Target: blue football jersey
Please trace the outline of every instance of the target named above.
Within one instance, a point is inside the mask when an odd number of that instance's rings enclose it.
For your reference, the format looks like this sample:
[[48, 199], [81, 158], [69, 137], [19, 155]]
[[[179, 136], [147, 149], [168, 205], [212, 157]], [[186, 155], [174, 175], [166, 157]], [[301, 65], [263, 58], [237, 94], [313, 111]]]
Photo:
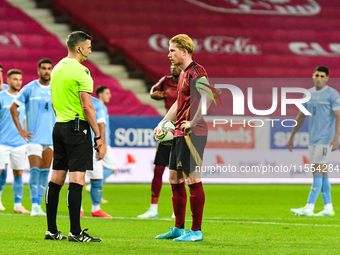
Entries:
[[6, 90], [10, 87], [9, 86], [8, 84], [3, 84], [4, 90]]
[[[22, 137], [19, 133], [15, 125], [10, 112], [10, 108], [16, 96], [11, 94], [6, 90], [0, 92], [0, 144], [7, 146], [16, 147], [24, 145], [26, 140]], [[18, 107], [18, 111], [20, 124], [24, 127], [25, 111], [25, 106], [23, 105]]]
[[[96, 116], [97, 123], [101, 123], [104, 122], [105, 124], [105, 114], [104, 110], [102, 106], [103, 105], [100, 100], [92, 96], [91, 97], [94, 108]], [[92, 128], [91, 127], [91, 132], [92, 140], [95, 137]]]
[[311, 93], [311, 97], [310, 101], [302, 104], [312, 115], [309, 116], [309, 145], [326, 144], [330, 144], [334, 138], [336, 121], [333, 111], [340, 110], [340, 97], [338, 91], [326, 85], [322, 90], [316, 90], [315, 87], [308, 89]]
[[18, 97], [13, 101], [18, 105], [24, 104], [26, 109], [27, 123], [27, 131], [34, 134], [32, 139], [27, 142], [29, 143], [36, 144], [49, 145], [53, 145], [52, 138], [52, 132], [56, 119], [55, 114], [52, 108], [51, 103], [51, 93], [50, 86], [45, 86], [40, 84], [38, 80], [34, 80], [22, 88]]
[[102, 105], [105, 117], [105, 140], [106, 144], [111, 146], [111, 136], [110, 123], [108, 111], [107, 107], [103, 104]]

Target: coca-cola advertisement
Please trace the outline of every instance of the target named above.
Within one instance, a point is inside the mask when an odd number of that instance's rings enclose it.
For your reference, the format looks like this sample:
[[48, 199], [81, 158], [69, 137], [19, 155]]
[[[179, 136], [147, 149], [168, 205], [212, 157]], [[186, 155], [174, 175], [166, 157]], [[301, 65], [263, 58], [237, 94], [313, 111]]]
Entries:
[[237, 13], [256, 14], [279, 15], [315, 15], [319, 13], [321, 9], [320, 5], [316, 1], [312, 0], [212, 0], [185, 0], [191, 3], [211, 11], [226, 13]]
[[[204, 52], [216, 54], [241, 54], [256, 55], [261, 54], [260, 46], [252, 43], [250, 38], [237, 37], [237, 38], [225, 36], [209, 36], [205, 38], [192, 38], [195, 45], [195, 52]], [[162, 34], [154, 34], [149, 39], [149, 45], [153, 50], [163, 52], [167, 52], [168, 48], [169, 38]]]

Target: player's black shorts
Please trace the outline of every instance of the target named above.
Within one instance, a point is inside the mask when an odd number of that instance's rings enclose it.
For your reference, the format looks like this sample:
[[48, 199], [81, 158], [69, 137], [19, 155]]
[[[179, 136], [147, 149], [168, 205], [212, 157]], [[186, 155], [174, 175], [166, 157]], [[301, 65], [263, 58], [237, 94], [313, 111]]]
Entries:
[[[175, 137], [172, 143], [171, 149], [169, 169], [182, 171], [185, 170], [195, 171], [197, 166], [202, 166], [202, 162], [204, 150], [206, 144], [207, 138], [206, 136], [197, 136], [193, 133], [190, 134], [183, 137]], [[190, 145], [190, 150], [189, 148]]]
[[89, 124], [85, 121], [80, 120], [79, 127], [79, 131], [74, 131], [74, 121], [63, 123], [55, 123], [52, 136], [53, 138], [54, 155], [53, 156], [53, 165], [52, 169], [57, 170], [69, 170], [70, 172], [79, 171], [93, 170], [93, 153], [91, 133]]
[[154, 161], [155, 166], [156, 165], [161, 165], [165, 166], [169, 165], [169, 160], [171, 148], [171, 146], [167, 146], [160, 143], [158, 143], [157, 149]]

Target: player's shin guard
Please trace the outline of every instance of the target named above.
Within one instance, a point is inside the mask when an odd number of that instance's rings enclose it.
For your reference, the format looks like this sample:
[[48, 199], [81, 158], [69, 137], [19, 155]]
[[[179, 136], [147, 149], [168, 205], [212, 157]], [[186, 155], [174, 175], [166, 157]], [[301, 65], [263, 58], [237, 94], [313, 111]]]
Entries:
[[172, 194], [173, 209], [175, 214], [175, 227], [180, 228], [184, 228], [185, 217], [187, 198], [187, 196], [184, 181], [183, 183], [177, 184], [171, 184], [173, 196]]
[[47, 220], [48, 230], [52, 233], [57, 233], [58, 229], [57, 230], [56, 219], [57, 211], [59, 199], [59, 194], [62, 186], [59, 185], [52, 182], [50, 182], [47, 188], [46, 197], [45, 196], [46, 208]]
[[323, 178], [323, 174], [321, 173], [314, 173], [313, 176], [313, 182], [310, 193], [309, 192], [308, 202], [306, 203], [311, 204], [315, 204], [322, 187]]
[[154, 170], [154, 176], [152, 180], [151, 187], [152, 195], [151, 200], [151, 204], [158, 204], [159, 196], [162, 186], [162, 178], [165, 168], [165, 166], [161, 165], [155, 165]]
[[6, 167], [3, 169], [2, 170], [0, 177], [0, 193], [2, 192], [6, 183], [7, 175], [7, 167]]
[[191, 185], [189, 185], [191, 197], [190, 195], [190, 201], [191, 211], [193, 219], [192, 226], [192, 230], [195, 231], [201, 230], [203, 211], [205, 200], [205, 196], [203, 188], [202, 182], [198, 182], [200, 183], [195, 183]]
[[92, 201], [92, 205], [96, 206], [100, 205], [101, 200], [102, 196], [102, 192], [103, 190], [102, 185], [102, 180], [98, 181], [92, 181], [91, 179], [90, 184], [91, 182], [91, 187], [90, 194]]
[[332, 204], [331, 193], [331, 186], [328, 177], [327, 173], [326, 175], [323, 175], [322, 183], [322, 187], [321, 191], [324, 204], [324, 205], [331, 204]]
[[106, 180], [112, 173], [111, 169], [107, 168], [104, 168], [103, 172], [103, 176], [102, 183], [104, 184]]
[[47, 168], [43, 168], [45, 169], [40, 169], [39, 181], [38, 194], [38, 204], [41, 205], [41, 201], [42, 201], [45, 194], [45, 191], [48, 183], [48, 179], [49, 171], [51, 171]]
[[12, 186], [14, 197], [14, 203], [21, 203], [23, 194], [23, 185], [22, 176], [14, 176], [14, 180]]
[[30, 194], [32, 202], [32, 204], [37, 204], [38, 202], [38, 191], [39, 181], [40, 169], [37, 167], [32, 167], [30, 170], [29, 184]]
[[77, 183], [70, 183], [69, 186], [67, 197], [67, 202], [69, 210], [70, 222], [70, 232], [74, 235], [79, 235], [81, 231], [80, 220], [80, 213], [82, 197], [82, 190], [83, 186]]

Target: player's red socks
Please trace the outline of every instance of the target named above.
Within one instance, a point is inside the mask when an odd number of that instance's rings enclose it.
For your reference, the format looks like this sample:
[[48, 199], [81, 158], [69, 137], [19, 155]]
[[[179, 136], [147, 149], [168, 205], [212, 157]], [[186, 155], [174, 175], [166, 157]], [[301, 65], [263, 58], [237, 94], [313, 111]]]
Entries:
[[190, 201], [192, 217], [193, 217], [192, 228], [193, 231], [201, 230], [203, 211], [205, 200], [205, 196], [202, 184], [202, 182], [201, 182], [190, 185], [189, 184], [190, 192]]
[[175, 227], [180, 228], [184, 228], [185, 216], [186, 209], [187, 197], [185, 185], [184, 181], [183, 183], [177, 184], [171, 184], [172, 190], [172, 194], [173, 209], [176, 217], [175, 220]]
[[161, 165], [155, 165], [154, 170], [154, 176], [151, 185], [151, 193], [152, 195], [151, 200], [151, 204], [158, 204], [159, 196], [162, 186], [162, 178], [165, 168], [165, 166]]

